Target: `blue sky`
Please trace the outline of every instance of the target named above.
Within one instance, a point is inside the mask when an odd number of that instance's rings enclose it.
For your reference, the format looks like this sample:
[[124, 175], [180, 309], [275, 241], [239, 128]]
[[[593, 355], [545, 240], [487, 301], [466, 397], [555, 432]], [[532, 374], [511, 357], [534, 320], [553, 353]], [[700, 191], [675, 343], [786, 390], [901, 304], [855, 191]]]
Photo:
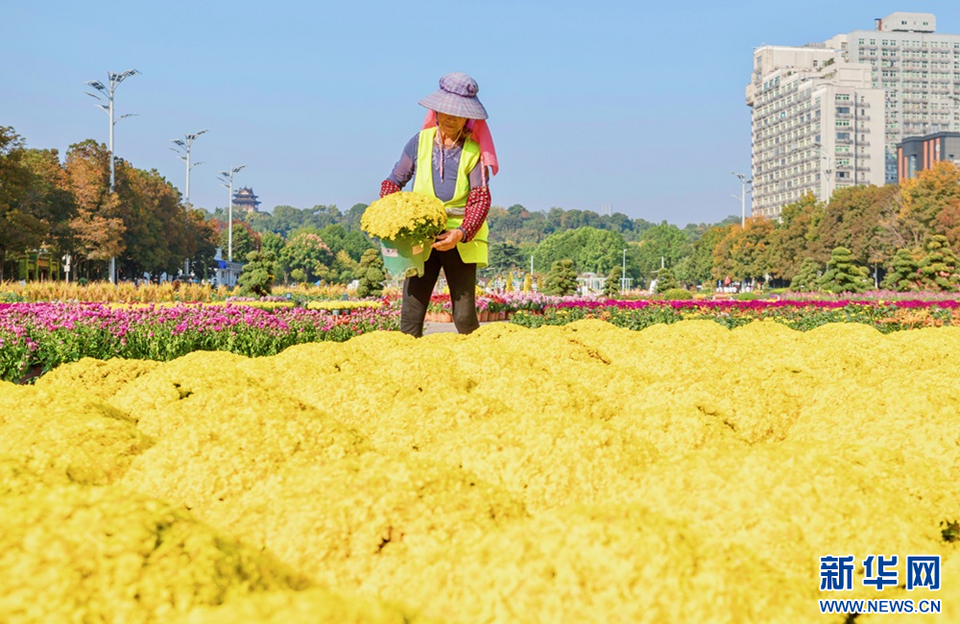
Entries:
[[941, 32], [960, 33], [960, 2], [748, 2], [729, 9], [713, 2], [640, 3], [636, 2], [447, 2], [249, 2], [6, 2], [1, 6], [0, 125], [13, 126], [30, 147], [65, 149], [89, 137], [107, 143], [109, 119], [84, 92], [86, 80], [106, 80], [107, 71], [140, 70], [116, 90], [117, 114], [137, 114], [116, 124], [116, 153], [142, 169], [155, 169], [184, 191], [185, 166], [170, 149], [170, 140], [205, 128], [210, 131], [194, 143], [191, 185], [192, 203], [210, 209], [227, 204], [227, 192], [215, 178], [218, 171], [244, 164], [234, 185], [253, 187], [267, 210], [281, 203], [303, 208], [332, 203], [344, 211], [355, 203], [372, 201], [408, 139], [419, 129], [424, 111], [416, 101], [436, 89], [441, 74], [463, 70], [477, 79], [501, 161], [501, 173], [490, 183], [495, 205], [598, 210], [605, 204], [634, 218], [675, 223], [715, 222], [740, 211], [740, 184], [731, 171], [750, 173], [750, 114], [743, 100], [755, 47], [765, 44], [800, 45], [858, 29], [873, 29], [874, 19], [898, 11], [934, 12]]

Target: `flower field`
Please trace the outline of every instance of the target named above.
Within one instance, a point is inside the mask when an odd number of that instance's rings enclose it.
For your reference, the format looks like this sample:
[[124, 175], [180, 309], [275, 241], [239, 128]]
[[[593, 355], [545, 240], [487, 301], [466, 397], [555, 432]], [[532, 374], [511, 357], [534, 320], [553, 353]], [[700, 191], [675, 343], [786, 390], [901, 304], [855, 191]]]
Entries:
[[508, 304], [515, 312], [512, 322], [531, 328], [546, 325], [562, 325], [584, 319], [600, 319], [621, 327], [638, 330], [660, 323], [672, 323], [684, 320], [712, 320], [728, 328], [739, 327], [755, 321], [773, 320], [796, 330], [807, 330], [831, 323], [859, 323], [871, 326], [884, 333], [915, 328], [960, 325], [960, 301], [954, 299], [910, 300], [791, 300], [719, 301], [587, 300], [573, 297], [547, 298], [533, 305]]
[[[499, 322], [467, 336], [440, 333], [417, 340], [397, 332], [368, 332], [349, 341], [294, 345], [273, 356], [250, 358], [227, 352], [197, 352], [165, 362], [128, 359], [84, 360], [58, 367], [27, 387], [0, 382], [0, 621], [249, 622], [847, 622], [846, 615], [820, 615], [817, 598], [942, 599], [943, 613], [934, 617], [858, 616], [857, 622], [960, 621], [960, 566], [955, 523], [960, 517], [960, 387], [956, 380], [960, 328], [942, 327], [886, 334], [862, 324], [831, 324], [801, 332], [767, 320], [729, 330], [714, 321], [681, 321], [632, 331], [590, 319], [536, 330]], [[941, 590], [903, 589], [907, 555], [940, 555], [942, 562]], [[850, 592], [820, 591], [820, 556], [855, 555], [858, 564]], [[879, 591], [863, 585], [862, 558], [899, 555], [899, 586]]]
[[398, 310], [377, 303], [376, 307], [359, 302], [316, 302], [316, 309], [295, 308], [291, 302], [252, 301], [214, 304], [190, 304], [0, 303], [0, 380], [17, 381], [33, 370], [48, 371], [64, 363], [77, 361], [84, 357], [145, 359], [167, 361], [195, 351], [226, 351], [248, 356], [273, 355], [292, 345], [326, 340], [339, 341], [373, 330], [398, 328]]

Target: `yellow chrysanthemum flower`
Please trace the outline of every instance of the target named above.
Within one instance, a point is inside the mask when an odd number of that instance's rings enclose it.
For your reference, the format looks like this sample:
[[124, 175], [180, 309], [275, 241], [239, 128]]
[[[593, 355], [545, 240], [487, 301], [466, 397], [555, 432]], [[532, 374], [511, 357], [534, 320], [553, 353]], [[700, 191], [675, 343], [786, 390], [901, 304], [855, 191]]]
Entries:
[[412, 192], [401, 192], [386, 196], [370, 204], [361, 216], [361, 228], [373, 237], [390, 240], [405, 239], [415, 242], [427, 241], [433, 239], [445, 228], [447, 220], [446, 210], [439, 199]]

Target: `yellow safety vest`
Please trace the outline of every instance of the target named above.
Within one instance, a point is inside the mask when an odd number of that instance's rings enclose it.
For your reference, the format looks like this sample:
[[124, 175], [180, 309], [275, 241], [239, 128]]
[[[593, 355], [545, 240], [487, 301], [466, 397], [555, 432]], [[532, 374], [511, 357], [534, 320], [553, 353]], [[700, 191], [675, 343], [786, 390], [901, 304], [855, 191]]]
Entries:
[[[419, 137], [416, 170], [413, 192], [436, 198], [433, 181], [433, 149], [437, 127], [421, 130]], [[453, 198], [443, 204], [447, 208], [464, 208], [470, 191], [469, 172], [480, 162], [480, 149], [477, 142], [467, 138], [463, 146], [457, 173], [456, 185]], [[476, 263], [480, 269], [488, 265], [488, 227], [485, 221], [471, 242], [457, 244], [457, 249], [464, 263]], [[464, 217], [448, 215], [447, 230], [456, 229], [462, 224]]]

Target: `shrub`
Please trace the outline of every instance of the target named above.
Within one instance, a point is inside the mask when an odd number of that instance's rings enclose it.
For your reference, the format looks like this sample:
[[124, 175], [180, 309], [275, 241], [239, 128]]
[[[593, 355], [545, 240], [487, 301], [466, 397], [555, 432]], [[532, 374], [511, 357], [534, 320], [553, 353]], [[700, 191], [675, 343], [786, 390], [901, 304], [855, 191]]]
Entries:
[[671, 269], [667, 268], [660, 268], [657, 273], [657, 281], [654, 292], [660, 294], [672, 289], [676, 289], [680, 286]]
[[262, 252], [258, 251], [252, 251], [247, 254], [247, 262], [244, 266], [238, 281], [242, 295], [252, 295], [260, 297], [269, 295], [277, 272], [276, 254], [271, 251]]
[[609, 298], [617, 298], [620, 294], [620, 283], [622, 276], [622, 271], [620, 266], [614, 266], [610, 273], [608, 275], [604, 285], [603, 295]]
[[852, 254], [847, 248], [837, 247], [832, 251], [831, 258], [828, 262], [828, 271], [821, 277], [820, 284], [825, 290], [834, 293], [850, 292], [857, 293], [864, 291], [869, 285], [867, 270], [855, 264]]
[[361, 259], [358, 271], [358, 277], [359, 283], [357, 289], [357, 296], [361, 298], [368, 297], [377, 297], [381, 295], [383, 290], [383, 282], [385, 278], [384, 265], [380, 252], [376, 249], [368, 249], [364, 253]]
[[881, 285], [884, 288], [895, 290], [899, 292], [921, 291], [918, 271], [919, 267], [918, 250], [902, 248], [897, 251], [892, 261], [892, 265]]
[[919, 277], [924, 290], [932, 290], [953, 292], [957, 291], [960, 278], [957, 267], [958, 259], [951, 249], [946, 237], [942, 235], [934, 235], [925, 244], [926, 255], [920, 262], [918, 267]]
[[813, 258], [805, 257], [801, 263], [798, 274], [792, 280], [790, 286], [790, 290], [801, 292], [810, 292], [819, 290], [820, 266]]
[[578, 287], [577, 274], [574, 268], [572, 260], [566, 259], [554, 262], [547, 277], [545, 287], [545, 293], [551, 295], [563, 296], [576, 294]]
[[693, 294], [689, 291], [682, 288], [670, 288], [662, 293], [662, 298], [665, 300], [693, 300]]

